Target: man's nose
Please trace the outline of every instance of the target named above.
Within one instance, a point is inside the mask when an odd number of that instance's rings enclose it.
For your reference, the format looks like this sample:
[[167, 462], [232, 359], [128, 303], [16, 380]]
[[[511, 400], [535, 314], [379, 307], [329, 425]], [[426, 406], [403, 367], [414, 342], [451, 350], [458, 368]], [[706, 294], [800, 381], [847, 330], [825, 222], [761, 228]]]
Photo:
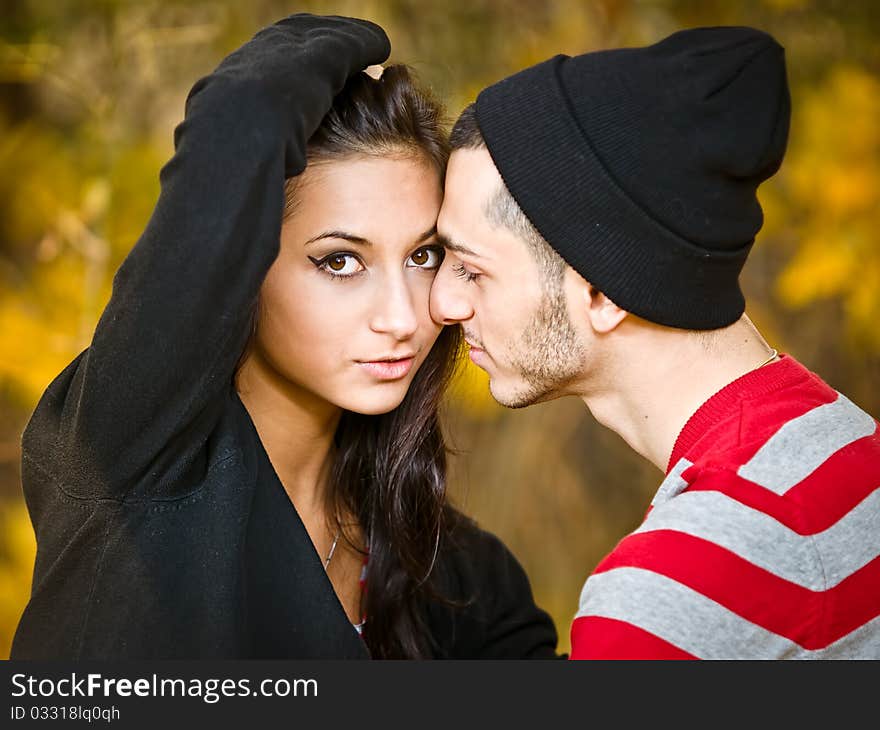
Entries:
[[473, 308], [464, 290], [467, 283], [458, 279], [452, 269], [452, 265], [448, 256], [441, 265], [433, 281], [430, 294], [430, 311], [432, 319], [437, 323], [447, 325], [459, 323], [470, 319], [474, 313]]
[[414, 307], [412, 293], [403, 276], [397, 277], [378, 293], [375, 309], [370, 321], [370, 326], [372, 330], [379, 333], [390, 334], [398, 341], [405, 341], [414, 335], [418, 328], [419, 319]]

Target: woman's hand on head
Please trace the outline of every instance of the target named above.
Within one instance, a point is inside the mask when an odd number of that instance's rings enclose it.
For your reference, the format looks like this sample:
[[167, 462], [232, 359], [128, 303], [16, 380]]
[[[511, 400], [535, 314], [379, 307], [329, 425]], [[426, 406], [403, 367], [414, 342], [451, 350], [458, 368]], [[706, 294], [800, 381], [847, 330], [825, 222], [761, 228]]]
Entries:
[[390, 43], [383, 29], [372, 22], [355, 18], [298, 13], [287, 17], [262, 29], [250, 40], [227, 56], [212, 73], [195, 84], [187, 100], [187, 116], [191, 106], [213, 105], [211, 109], [221, 111], [219, 118], [243, 119], [244, 129], [234, 131], [253, 134], [255, 125], [266, 127], [266, 111], [274, 114], [280, 131], [285, 137], [285, 172], [288, 177], [299, 174], [305, 167], [305, 144], [331, 107], [333, 99], [351, 75], [385, 61], [390, 53]]

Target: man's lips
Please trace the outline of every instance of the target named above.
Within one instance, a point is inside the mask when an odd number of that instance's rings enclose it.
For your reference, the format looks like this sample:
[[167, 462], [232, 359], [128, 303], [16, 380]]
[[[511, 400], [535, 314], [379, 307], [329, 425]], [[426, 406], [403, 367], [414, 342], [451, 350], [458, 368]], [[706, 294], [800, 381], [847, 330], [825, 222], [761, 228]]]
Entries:
[[464, 337], [465, 342], [472, 351], [476, 351], [485, 352], [485, 348], [481, 344], [477, 344], [477, 338], [472, 336], [465, 332]]
[[474, 344], [470, 341], [466, 339], [466, 342], [469, 348], [469, 359], [476, 365], [482, 367], [482, 365], [488, 357], [486, 354], [484, 349]]

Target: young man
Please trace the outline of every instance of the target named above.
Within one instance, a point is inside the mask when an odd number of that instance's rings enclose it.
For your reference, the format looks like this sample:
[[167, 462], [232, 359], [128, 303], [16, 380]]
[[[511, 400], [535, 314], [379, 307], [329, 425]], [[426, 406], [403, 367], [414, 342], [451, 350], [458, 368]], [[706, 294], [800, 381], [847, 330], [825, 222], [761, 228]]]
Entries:
[[880, 434], [877, 421], [789, 356], [772, 349], [746, 317], [738, 277], [763, 219], [755, 190], [780, 167], [787, 142], [790, 108], [783, 49], [767, 34], [746, 27], [683, 30], [652, 46], [555, 57], [484, 89], [455, 125], [445, 198], [438, 225], [448, 252], [432, 288], [432, 313], [444, 323], [461, 323], [474, 362], [489, 373], [492, 395], [505, 406], [520, 407], [570, 394], [582, 398], [594, 416], [667, 474], [641, 526], [617, 545], [586, 582], [572, 630], [572, 658], [880, 658]]

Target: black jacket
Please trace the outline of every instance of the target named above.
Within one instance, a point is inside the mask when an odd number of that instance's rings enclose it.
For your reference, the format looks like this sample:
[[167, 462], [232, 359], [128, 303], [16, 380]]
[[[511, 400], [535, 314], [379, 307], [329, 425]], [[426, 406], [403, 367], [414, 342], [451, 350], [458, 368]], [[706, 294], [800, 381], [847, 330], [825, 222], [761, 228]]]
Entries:
[[[368, 658], [367, 649], [347, 618], [300, 519], [272, 467], [251, 420], [232, 386], [232, 373], [248, 336], [250, 313], [265, 274], [278, 252], [285, 178], [305, 168], [305, 144], [349, 75], [386, 58], [390, 49], [383, 30], [367, 22], [298, 15], [263, 30], [192, 88], [184, 120], [175, 131], [175, 155], [161, 170], [161, 195], [144, 233], [116, 274], [112, 295], [90, 344], [47, 388], [23, 434], [23, 486], [38, 545], [31, 597], [14, 637], [11, 658]], [[463, 521], [456, 541], [441, 551], [437, 573], [453, 598], [475, 597], [467, 608], [425, 607], [440, 657], [554, 657], [557, 637], [551, 619], [533, 603], [529, 582], [514, 557], [496, 538]]]

